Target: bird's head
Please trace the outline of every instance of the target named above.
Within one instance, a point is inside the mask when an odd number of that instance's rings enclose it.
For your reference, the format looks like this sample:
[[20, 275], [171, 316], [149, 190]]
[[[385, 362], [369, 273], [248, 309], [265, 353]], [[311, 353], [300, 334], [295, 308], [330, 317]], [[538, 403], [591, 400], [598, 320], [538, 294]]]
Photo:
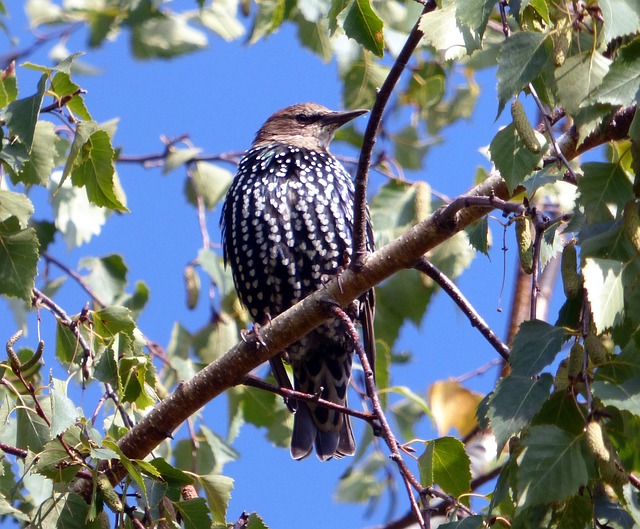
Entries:
[[274, 143], [280, 143], [311, 150], [321, 151], [327, 151], [337, 129], [351, 120], [368, 112], [368, 110], [340, 111], [333, 111], [314, 103], [303, 103], [290, 106], [276, 112], [266, 121], [257, 133], [252, 147], [257, 147]]

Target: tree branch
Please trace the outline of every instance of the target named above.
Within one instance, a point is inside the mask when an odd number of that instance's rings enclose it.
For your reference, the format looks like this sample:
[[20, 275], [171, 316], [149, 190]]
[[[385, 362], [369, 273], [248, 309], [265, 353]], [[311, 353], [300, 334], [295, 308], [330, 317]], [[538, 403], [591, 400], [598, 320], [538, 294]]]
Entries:
[[423, 256], [414, 267], [435, 281], [443, 290], [456, 304], [468, 318], [472, 326], [478, 329], [479, 331], [502, 357], [507, 362], [510, 353], [508, 346], [502, 342], [453, 282], [434, 265]]
[[366, 196], [368, 184], [368, 175], [373, 150], [386, 105], [396, 84], [407, 65], [410, 58], [424, 35], [419, 26], [423, 14], [434, 10], [437, 6], [434, 0], [427, 1], [420, 17], [412, 29], [403, 47], [378, 93], [365, 130], [355, 180], [355, 213], [354, 218], [352, 266], [356, 271], [361, 267], [367, 254], [366, 239], [367, 208], [366, 203]]

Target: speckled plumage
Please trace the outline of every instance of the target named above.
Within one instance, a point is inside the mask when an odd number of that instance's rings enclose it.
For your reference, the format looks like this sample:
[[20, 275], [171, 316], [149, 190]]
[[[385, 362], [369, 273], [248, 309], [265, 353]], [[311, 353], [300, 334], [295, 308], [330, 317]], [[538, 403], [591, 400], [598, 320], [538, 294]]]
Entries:
[[[253, 146], [243, 157], [224, 204], [221, 220], [225, 261], [231, 268], [239, 296], [256, 322], [262, 323], [284, 311], [317, 289], [339, 271], [351, 250], [352, 240], [354, 187], [351, 178], [344, 168], [327, 150], [337, 127], [365, 112], [333, 112], [312, 102], [285, 108], [271, 116], [257, 134]], [[287, 349], [293, 371], [295, 388], [306, 393], [319, 394], [325, 399], [345, 405], [354, 346], [339, 320], [330, 320]], [[297, 402], [291, 450], [293, 458], [299, 459], [309, 454], [314, 446], [321, 460], [354, 454], [355, 444], [348, 417], [311, 403]], [[365, 327], [366, 345], [373, 355], [372, 331], [373, 293], [369, 292], [361, 298], [358, 319]], [[371, 230], [368, 226], [369, 248], [373, 249]]]

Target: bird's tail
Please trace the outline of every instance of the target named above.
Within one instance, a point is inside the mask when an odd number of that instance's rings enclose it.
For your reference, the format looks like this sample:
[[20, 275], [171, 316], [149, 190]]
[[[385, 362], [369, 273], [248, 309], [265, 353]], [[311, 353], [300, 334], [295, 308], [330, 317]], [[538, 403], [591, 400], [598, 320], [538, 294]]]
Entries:
[[[312, 401], [298, 401], [295, 417], [291, 445], [291, 454], [294, 459], [302, 459], [310, 454], [314, 446], [318, 457], [322, 461], [332, 458], [353, 455], [356, 447], [349, 417], [340, 412], [323, 407]], [[323, 347], [305, 348], [301, 358], [290, 355], [294, 376], [295, 388], [299, 391], [318, 396], [323, 399], [347, 407], [347, 392], [351, 374], [352, 347], [345, 347], [344, 343], [324, 343]]]

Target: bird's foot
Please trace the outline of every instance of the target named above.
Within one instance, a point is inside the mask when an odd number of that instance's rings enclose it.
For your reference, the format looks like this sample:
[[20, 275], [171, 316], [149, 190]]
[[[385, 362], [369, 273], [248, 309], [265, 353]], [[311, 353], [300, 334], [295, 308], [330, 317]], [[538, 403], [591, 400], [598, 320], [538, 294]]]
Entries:
[[267, 345], [264, 339], [260, 333], [260, 324], [254, 323], [251, 329], [241, 329], [240, 332], [241, 339], [246, 343], [248, 341], [247, 338], [252, 335], [255, 335], [257, 347], [261, 346], [267, 349]]

